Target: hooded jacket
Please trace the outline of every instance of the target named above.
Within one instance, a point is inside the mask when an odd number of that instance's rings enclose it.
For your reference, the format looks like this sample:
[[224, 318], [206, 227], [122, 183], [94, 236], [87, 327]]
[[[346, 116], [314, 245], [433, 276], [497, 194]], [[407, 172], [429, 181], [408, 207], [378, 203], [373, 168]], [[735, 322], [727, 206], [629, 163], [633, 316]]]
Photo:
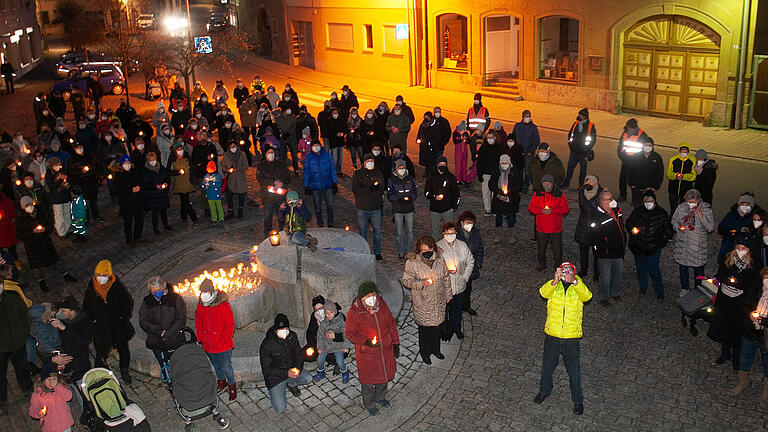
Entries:
[[703, 165], [701, 170], [697, 175], [693, 186], [701, 193], [703, 201], [712, 204], [713, 194], [713, 190], [717, 175], [718, 164], [715, 160], [709, 159]]
[[[179, 194], [193, 192], [195, 189], [191, 182], [191, 170], [186, 152], [183, 157], [175, 159], [171, 164], [170, 173], [173, 192]], [[179, 172], [183, 170], [183, 175]]]
[[94, 289], [94, 279], [90, 280], [83, 299], [83, 310], [93, 323], [93, 341], [97, 351], [107, 352], [111, 347], [125, 343], [135, 335], [135, 331], [130, 321], [133, 311], [133, 300], [125, 285], [113, 274], [110, 279], [111, 284], [105, 301]]
[[299, 343], [297, 335], [292, 329], [284, 340], [279, 338], [276, 333], [276, 325], [272, 325], [268, 330], [259, 350], [261, 368], [267, 389], [271, 389], [277, 385], [288, 379], [288, 373], [290, 368], [296, 368], [300, 371], [303, 370], [304, 362], [304, 353]]
[[[414, 252], [409, 252], [406, 256], [407, 260], [402, 280], [403, 286], [411, 291], [414, 319], [419, 326], [438, 326], [445, 320], [445, 310], [447, 301], [452, 299], [453, 294], [450, 275], [447, 270], [446, 263], [442, 255], [442, 249], [438, 247], [434, 252], [435, 258], [431, 267], [423, 261], [422, 257]], [[424, 286], [424, 280], [432, 280], [431, 286]]]
[[634, 155], [627, 158], [627, 183], [633, 190], [636, 189], [642, 191], [648, 188], [652, 188], [658, 191], [664, 179], [664, 164], [662, 158], [657, 152], [653, 151], [646, 156], [642, 151]]
[[234, 346], [233, 336], [235, 328], [233, 312], [226, 292], [216, 290], [216, 296], [208, 307], [199, 300], [195, 312], [195, 325], [197, 338], [206, 353], [220, 353], [232, 349]]
[[[345, 333], [346, 338], [354, 344], [359, 380], [361, 384], [371, 385], [388, 383], [394, 379], [397, 365], [392, 346], [400, 344], [397, 325], [387, 304], [381, 296], [377, 295], [377, 303], [378, 309], [370, 309], [356, 296], [347, 314]], [[366, 340], [372, 341], [375, 336], [378, 343], [372, 347], [365, 345]]]
[[[696, 176], [694, 169], [696, 162], [695, 158], [690, 153], [690, 149], [686, 144], [680, 148], [687, 148], [689, 153], [685, 160], [680, 157], [679, 153], [670, 159], [667, 167], [666, 176], [668, 180], [668, 189], [669, 193], [674, 193], [681, 197], [687, 191], [693, 187]], [[676, 178], [680, 174], [682, 175], [680, 179]]]
[[[343, 350], [352, 348], [352, 343], [344, 336], [346, 325], [345, 318], [343, 314], [337, 312], [332, 320], [325, 319], [319, 323], [316, 336], [317, 340], [317, 346], [318, 350], [329, 353], [339, 352]], [[325, 307], [331, 307], [337, 310], [336, 306], [334, 302], [327, 302]], [[331, 340], [326, 336], [329, 331], [334, 333], [335, 337]]]

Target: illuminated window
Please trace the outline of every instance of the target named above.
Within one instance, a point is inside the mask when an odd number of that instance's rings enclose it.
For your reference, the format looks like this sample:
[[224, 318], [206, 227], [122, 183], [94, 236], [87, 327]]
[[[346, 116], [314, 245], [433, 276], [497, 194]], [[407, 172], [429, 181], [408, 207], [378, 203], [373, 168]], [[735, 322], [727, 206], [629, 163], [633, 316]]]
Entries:
[[373, 32], [372, 25], [370, 24], [365, 24], [364, 26], [365, 36], [365, 50], [373, 50]]
[[353, 51], [354, 47], [353, 38], [353, 25], [344, 23], [327, 23], [327, 47], [333, 49]]
[[457, 14], [443, 14], [438, 17], [438, 22], [437, 29], [439, 33], [438, 39], [439, 43], [437, 50], [439, 54], [439, 67], [455, 69], [467, 69], [467, 57], [468, 53], [467, 32], [467, 18]]
[[552, 16], [539, 19], [539, 48], [540, 78], [574, 81], [578, 81], [579, 67], [579, 20], [560, 16]]

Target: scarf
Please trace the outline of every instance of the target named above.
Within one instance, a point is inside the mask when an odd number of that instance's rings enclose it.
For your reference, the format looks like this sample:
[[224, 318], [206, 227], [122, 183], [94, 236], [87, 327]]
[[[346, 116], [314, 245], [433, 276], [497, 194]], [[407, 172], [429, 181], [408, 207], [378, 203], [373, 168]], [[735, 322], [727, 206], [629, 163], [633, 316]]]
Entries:
[[585, 187], [584, 191], [584, 195], [587, 200], [590, 200], [594, 198], [597, 194], [599, 190], [598, 187], [593, 187], [592, 190], [587, 190]]
[[688, 209], [687, 215], [682, 218], [682, 221], [687, 231], [695, 231], [695, 221], [696, 221], [695, 217], [695, 212], [698, 207], [691, 208]]
[[115, 280], [114, 274], [113, 276], [110, 276], [109, 280], [105, 285], [101, 285], [95, 277], [92, 279], [94, 290], [102, 299], [106, 302], [109, 291], [111, 287]]
[[506, 170], [505, 170], [500, 167], [499, 166], [499, 170], [500, 174], [498, 182], [498, 186], [502, 191], [507, 189], [508, 185], [508, 177], [511, 167]]
[[[757, 311], [760, 317], [764, 318], [768, 317], [768, 279], [763, 281], [763, 285], [762, 294], [757, 305]], [[759, 323], [754, 323], [756, 329], [760, 329], [762, 327]]]
[[585, 124], [586, 124], [587, 120], [586, 119], [582, 121], [578, 121], [577, 130], [579, 133], [583, 132]]
[[149, 164], [149, 161], [147, 161], [145, 165], [146, 168], [151, 171], [156, 173], [159, 172], [160, 166], [159, 160], [158, 162], [154, 167]]
[[370, 314], [376, 314], [380, 309], [380, 304], [377, 297], [377, 301], [376, 301], [374, 306], [369, 306], [364, 302], [361, 299], [361, 302], [366, 309], [369, 313]]

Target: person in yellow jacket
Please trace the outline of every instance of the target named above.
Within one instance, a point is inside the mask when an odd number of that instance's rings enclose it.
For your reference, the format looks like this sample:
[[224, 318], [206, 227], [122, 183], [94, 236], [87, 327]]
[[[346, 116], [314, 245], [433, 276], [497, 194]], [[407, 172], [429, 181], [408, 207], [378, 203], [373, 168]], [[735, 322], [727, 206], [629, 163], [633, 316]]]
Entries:
[[690, 145], [686, 142], [682, 142], [679, 147], [679, 154], [670, 159], [667, 167], [666, 176], [668, 180], [668, 188], [670, 208], [672, 213], [682, 201], [683, 194], [693, 188], [696, 177], [696, 173], [694, 169], [696, 165], [696, 159], [690, 154]]
[[570, 381], [570, 388], [574, 414], [579, 415], [583, 414], [583, 397], [581, 385], [580, 360], [580, 340], [582, 336], [582, 316], [583, 304], [592, 298], [592, 294], [580, 277], [576, 275], [576, 268], [571, 262], [565, 262], [560, 265], [555, 272], [553, 279], [545, 283], [539, 290], [541, 296], [547, 300], [547, 317], [545, 327], [545, 339], [539, 392], [534, 399], [534, 403], [540, 404], [551, 394], [553, 387], [552, 377], [561, 353]]

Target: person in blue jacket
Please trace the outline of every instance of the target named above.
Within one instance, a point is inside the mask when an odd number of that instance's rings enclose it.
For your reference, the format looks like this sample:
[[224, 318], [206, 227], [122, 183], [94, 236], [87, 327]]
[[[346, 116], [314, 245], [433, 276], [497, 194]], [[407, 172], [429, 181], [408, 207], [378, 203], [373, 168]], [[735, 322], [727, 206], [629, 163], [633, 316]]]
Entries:
[[753, 212], [763, 211], [760, 207], [755, 205], [755, 200], [752, 192], [745, 192], [740, 197], [737, 203], [733, 205], [730, 210], [723, 218], [718, 225], [718, 232], [723, 238], [717, 260], [718, 264], [722, 263], [727, 253], [734, 249], [734, 238], [742, 232], [750, 232], [753, 226]]
[[516, 142], [523, 148], [525, 159], [525, 168], [522, 193], [527, 193], [531, 183], [530, 166], [534, 158], [534, 154], [540, 143], [540, 136], [538, 128], [532, 121], [530, 111], [526, 109], [522, 113], [522, 117], [521, 122], [517, 123], [513, 128], [513, 133], [516, 137]]
[[208, 174], [204, 176], [202, 186], [205, 192], [207, 200], [209, 205], [211, 217], [211, 224], [217, 224], [222, 223], [224, 217], [221, 199], [222, 199], [222, 179], [221, 175], [218, 171], [214, 161], [209, 161], [206, 167], [206, 171]]
[[305, 195], [313, 197], [318, 226], [322, 227], [324, 223], [322, 211], [322, 204], [325, 200], [328, 225], [328, 227], [334, 227], [333, 195], [338, 192], [337, 176], [334, 162], [330, 152], [323, 147], [318, 140], [314, 140], [311, 146], [311, 152], [306, 155], [304, 163], [304, 181]]

